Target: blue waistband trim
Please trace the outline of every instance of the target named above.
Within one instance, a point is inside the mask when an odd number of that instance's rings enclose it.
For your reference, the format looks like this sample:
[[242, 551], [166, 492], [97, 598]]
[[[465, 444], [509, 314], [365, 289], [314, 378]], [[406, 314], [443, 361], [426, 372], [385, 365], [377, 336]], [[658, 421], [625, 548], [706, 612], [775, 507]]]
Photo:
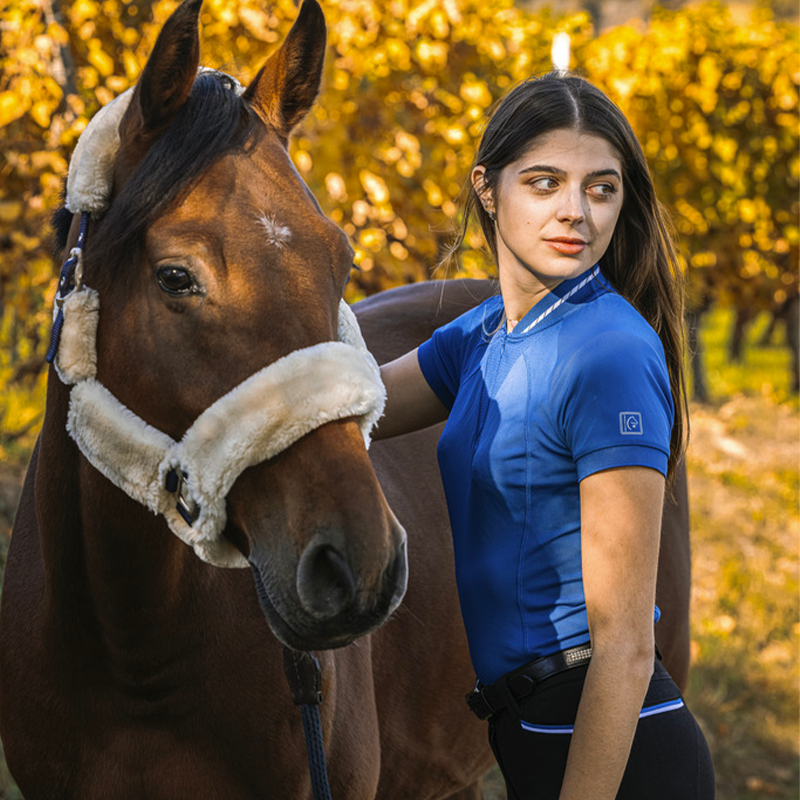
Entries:
[[645, 708], [643, 708], [639, 715], [640, 719], [651, 716], [670, 711], [677, 710], [685, 706], [684, 701], [680, 698]]
[[[520, 725], [522, 729], [530, 732], [546, 734], [572, 734], [574, 731], [574, 726], [570, 725], [538, 725], [520, 720]], [[656, 715], [680, 709], [685, 705], [683, 699], [677, 697], [677, 699], [665, 702], [655, 705], [643, 708], [639, 715], [639, 719]]]

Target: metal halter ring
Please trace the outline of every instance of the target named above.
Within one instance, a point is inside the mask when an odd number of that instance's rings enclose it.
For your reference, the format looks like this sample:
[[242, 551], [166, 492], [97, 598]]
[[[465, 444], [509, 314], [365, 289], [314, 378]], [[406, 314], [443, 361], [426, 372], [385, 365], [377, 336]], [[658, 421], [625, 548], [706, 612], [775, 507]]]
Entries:
[[185, 472], [172, 469], [166, 474], [165, 486], [166, 490], [171, 493], [176, 495], [176, 509], [188, 526], [192, 526], [199, 516], [201, 509], [197, 503], [188, 487], [188, 476]]

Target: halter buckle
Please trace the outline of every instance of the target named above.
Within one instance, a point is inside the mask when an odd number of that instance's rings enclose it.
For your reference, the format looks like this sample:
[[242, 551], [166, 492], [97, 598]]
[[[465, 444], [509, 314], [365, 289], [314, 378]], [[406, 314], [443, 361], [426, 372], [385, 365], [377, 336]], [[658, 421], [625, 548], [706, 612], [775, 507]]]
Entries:
[[199, 516], [201, 508], [195, 500], [191, 492], [188, 488], [188, 473], [181, 471], [180, 472], [173, 468], [166, 474], [165, 487], [168, 492], [176, 495], [176, 509], [187, 525], [192, 526]]

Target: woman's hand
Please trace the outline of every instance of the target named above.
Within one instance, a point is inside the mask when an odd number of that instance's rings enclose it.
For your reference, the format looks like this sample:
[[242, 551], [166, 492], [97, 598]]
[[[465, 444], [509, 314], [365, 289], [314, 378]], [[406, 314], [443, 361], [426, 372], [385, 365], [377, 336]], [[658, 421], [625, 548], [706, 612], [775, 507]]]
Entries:
[[585, 478], [580, 485], [581, 507], [581, 539], [584, 588], [592, 647], [592, 654], [575, 724], [560, 800], [614, 800], [624, 773], [640, 712], [653, 670], [655, 648], [653, 622], [659, 542], [665, 480], [658, 471], [642, 467], [623, 467], [603, 471]]
[[387, 390], [387, 400], [384, 413], [372, 435], [372, 439], [383, 439], [421, 429], [445, 420], [449, 412], [430, 387], [421, 371], [416, 349], [399, 358], [380, 367], [381, 376]]

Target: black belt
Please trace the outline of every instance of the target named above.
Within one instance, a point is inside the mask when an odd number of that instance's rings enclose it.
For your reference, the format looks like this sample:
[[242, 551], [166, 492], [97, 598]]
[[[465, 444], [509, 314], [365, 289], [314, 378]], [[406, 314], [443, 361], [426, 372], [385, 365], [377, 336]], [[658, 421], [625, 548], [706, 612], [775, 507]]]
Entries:
[[563, 671], [588, 664], [591, 658], [592, 650], [589, 644], [567, 649], [551, 655], [537, 659], [507, 674], [491, 685], [485, 686], [478, 684], [474, 690], [465, 696], [469, 707], [480, 719], [484, 719], [506, 708], [511, 709], [514, 714], [519, 716], [518, 702], [532, 693], [536, 685], [547, 678]]

